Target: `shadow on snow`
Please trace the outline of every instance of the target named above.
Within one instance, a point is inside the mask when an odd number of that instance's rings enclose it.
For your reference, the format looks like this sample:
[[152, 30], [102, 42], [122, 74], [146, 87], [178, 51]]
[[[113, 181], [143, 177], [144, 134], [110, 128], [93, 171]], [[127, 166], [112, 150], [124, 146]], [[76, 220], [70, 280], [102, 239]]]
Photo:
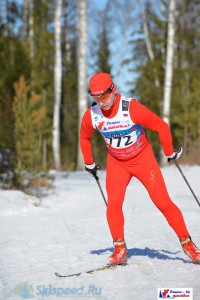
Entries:
[[[172, 257], [172, 255], [175, 255], [181, 252], [182, 251], [172, 252], [165, 250], [159, 250], [151, 249], [147, 247], [143, 248], [145, 249], [138, 248], [134, 248], [128, 249], [128, 258], [130, 258], [134, 256], [141, 256], [148, 257], [152, 259], [167, 260], [180, 261], [184, 263], [191, 264], [192, 264], [192, 262], [181, 258], [179, 257]], [[93, 250], [89, 253], [94, 254], [101, 255], [106, 253], [107, 252], [113, 252], [114, 248], [112, 247], [108, 248], [96, 250]]]

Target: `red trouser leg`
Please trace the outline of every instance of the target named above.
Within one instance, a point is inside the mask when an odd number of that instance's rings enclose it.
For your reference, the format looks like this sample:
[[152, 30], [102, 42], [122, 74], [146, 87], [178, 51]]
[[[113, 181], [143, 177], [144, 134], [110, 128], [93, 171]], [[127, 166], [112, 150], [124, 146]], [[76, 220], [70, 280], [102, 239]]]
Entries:
[[124, 240], [124, 217], [122, 209], [123, 202], [125, 196], [126, 188], [132, 177], [126, 170], [121, 163], [118, 163], [118, 160], [114, 159], [112, 156], [108, 155], [107, 165], [106, 178], [106, 186], [108, 198], [107, 211], [107, 219], [110, 230], [113, 240]]
[[162, 212], [169, 224], [175, 232], [179, 239], [183, 239], [189, 236], [189, 234], [184, 221], [183, 216], [180, 210], [172, 201], [168, 194], [164, 180], [159, 166], [155, 158], [150, 145], [143, 151], [142, 159], [141, 157], [140, 162], [140, 167], [138, 167], [135, 175], [143, 184], [146, 188], [152, 200], [158, 209]]
[[182, 214], [179, 208], [173, 203], [168, 194], [164, 180], [161, 171], [155, 158], [150, 145], [148, 145], [138, 156], [128, 161], [122, 162], [116, 160], [116, 159], [108, 157], [107, 180], [108, 205], [107, 210], [107, 218], [111, 233], [113, 238], [120, 238], [124, 236], [124, 219], [122, 210], [122, 206], [126, 189], [127, 186], [132, 176], [135, 176], [146, 188], [152, 200], [157, 207], [163, 214], [170, 225], [177, 235], [179, 239], [183, 239], [189, 236]]

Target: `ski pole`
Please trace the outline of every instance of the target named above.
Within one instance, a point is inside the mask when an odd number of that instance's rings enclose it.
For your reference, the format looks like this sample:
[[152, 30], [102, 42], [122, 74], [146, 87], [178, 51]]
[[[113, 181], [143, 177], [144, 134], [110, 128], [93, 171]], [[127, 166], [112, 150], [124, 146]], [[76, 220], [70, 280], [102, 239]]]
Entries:
[[107, 202], [105, 196], [101, 187], [100, 182], [98, 176], [96, 176], [95, 179], [99, 187], [99, 189], [100, 191], [106, 206], [107, 206]]
[[175, 165], [176, 165], [185, 181], [190, 190], [196, 201], [200, 208], [200, 203], [190, 185], [182, 171], [177, 161], [175, 159], [174, 161]]

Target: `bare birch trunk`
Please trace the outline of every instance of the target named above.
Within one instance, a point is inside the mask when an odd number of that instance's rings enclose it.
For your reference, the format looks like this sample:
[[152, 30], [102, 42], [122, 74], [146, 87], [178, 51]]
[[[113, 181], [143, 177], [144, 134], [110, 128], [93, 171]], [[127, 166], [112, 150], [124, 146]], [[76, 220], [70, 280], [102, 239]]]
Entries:
[[[35, 51], [34, 34], [34, 15], [33, 17], [34, 9], [34, 5], [33, 0], [29, 0], [28, 2], [29, 10], [29, 16], [28, 20], [29, 24], [29, 40], [30, 56], [31, 62], [33, 65], [35, 55]], [[35, 77], [35, 73], [33, 68], [32, 67], [31, 74], [31, 82], [32, 91], [33, 93], [34, 89], [35, 83], [34, 85]]]
[[35, 53], [34, 40], [34, 26], [33, 11], [34, 7], [33, 4], [33, 0], [29, 0], [29, 38], [30, 50], [30, 54], [31, 62], [33, 61]]
[[122, 46], [120, 50], [119, 65], [118, 69], [116, 73], [116, 78], [115, 82], [118, 83], [120, 82], [120, 78], [122, 69], [124, 64], [124, 58], [125, 50], [127, 42], [127, 38], [128, 28], [130, 23], [131, 5], [131, 0], [127, 0], [125, 3], [126, 7], [126, 12], [124, 16], [125, 20], [124, 23], [124, 27], [122, 23]]
[[28, 10], [29, 3], [26, 1], [24, 1], [23, 4], [23, 20], [22, 35], [25, 40], [26, 40], [28, 36], [28, 18], [29, 12], [28, 13], [29, 8]]
[[63, 4], [64, 10], [64, 31], [65, 47], [65, 59], [66, 63], [69, 63], [71, 59], [71, 49], [69, 39], [69, 30], [67, 22], [69, 11], [69, 5], [68, 0], [64, 0]]
[[52, 145], [53, 151], [54, 165], [57, 170], [61, 169], [60, 147], [60, 111], [61, 99], [62, 77], [62, 62], [61, 41], [61, 18], [62, 0], [56, 0], [55, 21], [55, 56], [54, 77], [54, 103], [53, 124], [53, 136]]
[[[33, 65], [35, 54], [34, 32], [34, 5], [33, 0], [24, 0], [23, 5], [23, 24], [22, 35], [25, 40], [29, 43], [29, 52], [31, 64]], [[32, 67], [31, 72], [31, 91], [33, 94], [34, 86], [34, 80], [35, 76], [34, 74], [34, 70]]]
[[[87, 108], [87, 86], [86, 79], [87, 73], [86, 75], [87, 49], [87, 0], [78, 0], [78, 101], [79, 119], [78, 123], [79, 133], [80, 131], [80, 126], [83, 115]], [[78, 149], [77, 158], [77, 169], [81, 170], [84, 169], [84, 163], [82, 154], [79, 145]]]
[[[151, 61], [154, 61], [155, 59], [154, 53], [152, 47], [149, 35], [149, 31], [147, 22], [146, 15], [143, 5], [142, 0], [138, 0], [138, 1], [140, 5], [141, 16], [143, 25], [143, 29], [144, 33], [146, 46], [148, 54], [149, 57]], [[157, 72], [155, 68], [156, 67], [153, 67], [154, 79], [155, 86], [156, 88], [160, 87], [160, 83], [157, 74], [156, 74]]]
[[[168, 29], [167, 50], [166, 58], [165, 77], [164, 87], [163, 108], [163, 120], [169, 125], [170, 125], [170, 121], [171, 101], [172, 84], [173, 76], [173, 67], [174, 51], [174, 47], [175, 27], [175, 0], [170, 0], [169, 8], [168, 25]], [[161, 152], [161, 164], [166, 164], [166, 158], [163, 152]]]

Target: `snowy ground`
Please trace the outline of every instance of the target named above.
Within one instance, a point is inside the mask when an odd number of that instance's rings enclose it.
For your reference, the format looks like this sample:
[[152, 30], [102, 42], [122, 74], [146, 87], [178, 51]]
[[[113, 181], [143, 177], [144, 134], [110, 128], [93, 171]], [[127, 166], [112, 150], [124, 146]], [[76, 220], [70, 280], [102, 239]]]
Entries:
[[[137, 180], [133, 179], [127, 190], [126, 199], [124, 205], [126, 242], [129, 250], [129, 265], [117, 269], [97, 272], [92, 275], [84, 274], [78, 277], [59, 279], [53, 273], [58, 272], [66, 274], [78, 272], [105, 265], [107, 257], [112, 253], [112, 240], [109, 233], [105, 216], [105, 205], [95, 180], [84, 172], [74, 172], [69, 174], [63, 173], [55, 173], [54, 187], [42, 201], [18, 191], [0, 191], [0, 280], [0, 300], [29, 298], [38, 299], [62, 299], [61, 293], [65, 292], [64, 299], [71, 299], [130, 300], [157, 300], [157, 288], [193, 288], [194, 300], [200, 300], [200, 266], [191, 263], [182, 251], [176, 236], [161, 214], [152, 203], [145, 189]], [[200, 209], [176, 167], [173, 165], [162, 169], [171, 197], [182, 211], [190, 233], [195, 243], [200, 247]], [[183, 166], [183, 171], [200, 200], [200, 166]], [[105, 191], [105, 172], [101, 172], [100, 179], [103, 190]], [[137, 191], [133, 197], [133, 191]]]

